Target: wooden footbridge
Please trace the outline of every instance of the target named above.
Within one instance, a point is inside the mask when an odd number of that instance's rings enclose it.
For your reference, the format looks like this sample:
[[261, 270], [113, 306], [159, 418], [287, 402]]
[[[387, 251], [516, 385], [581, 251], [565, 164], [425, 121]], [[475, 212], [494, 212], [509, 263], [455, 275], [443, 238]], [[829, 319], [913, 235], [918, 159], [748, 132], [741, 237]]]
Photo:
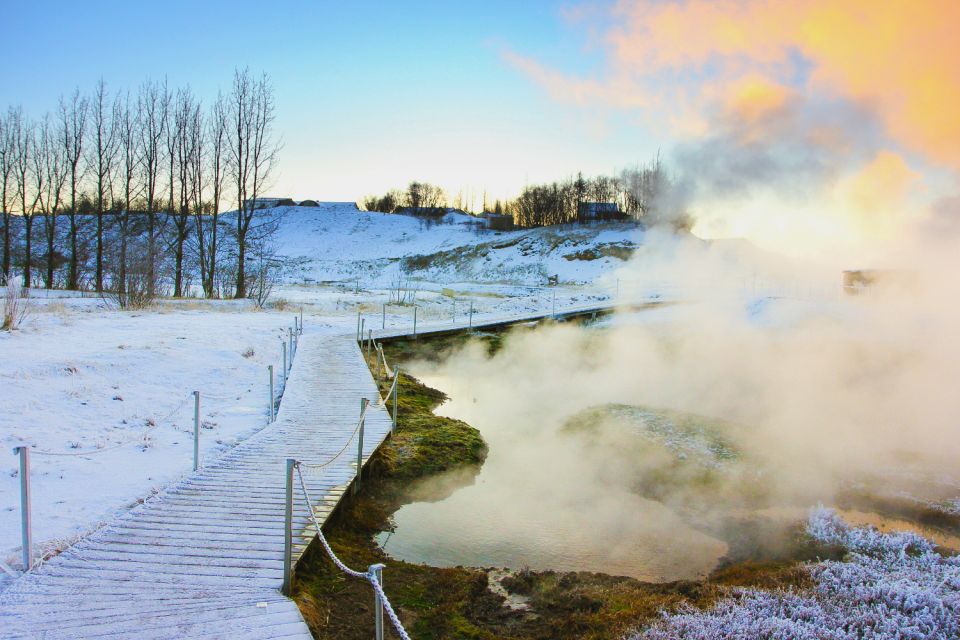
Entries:
[[[286, 460], [291, 457], [323, 468], [303, 475], [306, 489], [316, 502], [313, 518], [302, 499], [293, 499], [293, 565], [316, 536], [315, 522], [322, 524], [357, 475], [357, 423], [362, 397], [372, 402], [364, 417], [363, 464], [390, 433], [392, 422], [354, 336], [327, 336], [306, 331], [302, 336], [276, 420], [220, 458], [204, 466], [13, 582], [0, 595], [0, 636], [5, 640], [23, 639], [136, 638], [140, 640], [194, 638], [255, 639], [312, 638], [296, 604], [281, 593], [284, 571]], [[437, 323], [417, 328], [422, 335], [535, 321], [557, 313], [471, 318], [455, 325]], [[563, 317], [607, 312], [609, 306], [563, 310]], [[376, 333], [375, 338], [386, 339], [412, 335], [412, 327]]]

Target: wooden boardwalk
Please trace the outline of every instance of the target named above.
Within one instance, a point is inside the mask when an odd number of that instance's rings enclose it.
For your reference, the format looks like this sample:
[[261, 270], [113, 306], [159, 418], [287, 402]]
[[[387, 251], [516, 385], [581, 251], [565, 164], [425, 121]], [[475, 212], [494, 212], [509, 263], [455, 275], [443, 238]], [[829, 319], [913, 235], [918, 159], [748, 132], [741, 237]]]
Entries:
[[[295, 604], [279, 592], [282, 583], [285, 461], [289, 456], [310, 463], [324, 463], [339, 451], [355, 431], [362, 397], [371, 399], [365, 425], [364, 462], [389, 433], [391, 421], [384, 407], [379, 406], [379, 393], [354, 340], [343, 336], [311, 336], [308, 330], [302, 338], [276, 421], [205, 467], [183, 479], [13, 583], [0, 594], [0, 636], [4, 639], [136, 638], [140, 640], [184, 638], [264, 639], [312, 637]], [[323, 522], [355, 475], [357, 445], [354, 439], [341, 456], [321, 471], [303, 474], [310, 492]], [[295, 559], [315, 536], [299, 486], [295, 492]]]
[[453, 320], [418, 322], [415, 331], [412, 320], [399, 326], [374, 329], [381, 320], [381, 315], [374, 313], [363, 316], [374, 338], [378, 341], [405, 338], [413, 336], [433, 336], [463, 331], [469, 329], [480, 330], [497, 328], [519, 323], [536, 322], [548, 319], [560, 321], [578, 317], [597, 316], [610, 313], [618, 309], [644, 309], [663, 304], [660, 300], [636, 303], [616, 303], [607, 301], [580, 305], [557, 307], [556, 309], [529, 311], [510, 314], [474, 314], [472, 318], [465, 314]]
[[[0, 638], [56, 640], [130, 638], [141, 640], [210, 638], [263, 640], [285, 638], [311, 639], [311, 635], [294, 602], [282, 595], [285, 460], [292, 457], [309, 464], [323, 464], [342, 450], [342, 454], [320, 471], [304, 471], [306, 486], [316, 504], [318, 520], [323, 523], [355, 476], [357, 444], [354, 433], [363, 397], [372, 401], [365, 420], [364, 464], [390, 432], [391, 420], [353, 335], [323, 336], [306, 333], [301, 340], [276, 421], [216, 460], [201, 468], [14, 582], [0, 594]], [[610, 312], [614, 306], [607, 304], [501, 316], [474, 316], [473, 321], [427, 323], [417, 328], [417, 335], [434, 335], [472, 328], [483, 329], [554, 317], [558, 319]], [[299, 487], [295, 485], [294, 516], [294, 565], [316, 534]], [[376, 339], [400, 338], [412, 334], [413, 326], [374, 331]]]

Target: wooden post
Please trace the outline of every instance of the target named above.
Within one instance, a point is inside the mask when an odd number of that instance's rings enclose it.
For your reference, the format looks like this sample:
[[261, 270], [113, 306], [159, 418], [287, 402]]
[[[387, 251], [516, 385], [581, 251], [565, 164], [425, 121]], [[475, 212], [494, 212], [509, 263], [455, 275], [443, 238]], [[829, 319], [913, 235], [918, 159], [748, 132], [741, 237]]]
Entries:
[[[384, 607], [379, 592], [375, 592], [375, 640], [384, 640], [384, 635], [383, 615]], [[378, 583], [383, 587], [382, 578], [382, 571], [386, 565], [377, 563], [369, 566], [368, 571], [374, 574]]]
[[275, 421], [274, 386], [274, 370], [273, 365], [268, 365], [269, 377], [269, 395], [270, 421], [271, 423]]
[[292, 528], [293, 506], [293, 476], [296, 463], [296, 459], [288, 458], [286, 461], [286, 471], [285, 516], [284, 539], [283, 573], [282, 592], [284, 595], [289, 596], [291, 592], [292, 580]]
[[398, 398], [400, 377], [400, 368], [396, 367], [394, 371], [394, 378], [395, 382], [394, 387], [393, 402], [392, 431], [396, 431], [397, 423]]
[[31, 500], [29, 446], [18, 446], [12, 451], [19, 454], [19, 466], [21, 497], [21, 513], [22, 557], [24, 572], [29, 571], [32, 567], [32, 533]]
[[199, 465], [199, 444], [200, 422], [200, 391], [194, 391], [193, 394], [195, 398], [194, 417], [194, 453], [193, 470], [197, 472]]
[[363, 457], [363, 446], [365, 419], [364, 413], [369, 402], [366, 398], [361, 398], [361, 415], [358, 433], [357, 467], [353, 493], [356, 494], [359, 490], [361, 482], [361, 478]]

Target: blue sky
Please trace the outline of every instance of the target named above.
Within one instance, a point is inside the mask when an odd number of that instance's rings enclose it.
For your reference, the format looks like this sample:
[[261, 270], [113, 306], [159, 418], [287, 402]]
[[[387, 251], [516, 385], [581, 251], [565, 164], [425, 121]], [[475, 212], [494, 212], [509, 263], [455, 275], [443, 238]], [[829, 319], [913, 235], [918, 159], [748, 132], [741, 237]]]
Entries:
[[235, 66], [268, 73], [274, 82], [278, 107], [277, 129], [285, 144], [273, 191], [279, 195], [351, 200], [417, 179], [437, 182], [452, 192], [460, 188], [489, 189], [491, 197], [510, 196], [524, 184], [568, 175], [581, 169], [588, 173], [607, 172], [649, 158], [663, 142], [622, 116], [557, 103], [501, 57], [504, 49], [530, 56], [571, 73], [587, 73], [601, 66], [600, 52], [586, 40], [583, 29], [564, 18], [564, 3], [548, 0], [475, 2], [115, 2], [13, 2], [5, 10], [3, 81], [0, 85], [0, 104], [21, 104], [35, 117], [56, 106], [58, 96], [78, 86], [88, 91], [101, 75], [112, 89], [135, 89], [145, 78], [168, 79], [173, 86], [188, 84], [202, 97], [210, 99], [219, 88], [227, 88]]

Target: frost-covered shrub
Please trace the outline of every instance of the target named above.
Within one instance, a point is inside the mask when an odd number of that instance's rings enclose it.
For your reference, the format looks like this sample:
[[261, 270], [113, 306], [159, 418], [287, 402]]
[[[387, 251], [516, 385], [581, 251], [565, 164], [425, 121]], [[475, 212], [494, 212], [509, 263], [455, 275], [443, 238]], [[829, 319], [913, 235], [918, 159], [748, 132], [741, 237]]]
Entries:
[[816, 585], [811, 592], [740, 590], [707, 612], [690, 608], [665, 618], [650, 629], [629, 635], [630, 640], [664, 640], [681, 638], [699, 640], [742, 639], [821, 639], [825, 640], [914, 639], [946, 640], [960, 637], [960, 556], [944, 557], [935, 552], [933, 545], [921, 536], [911, 533], [882, 534], [871, 528], [849, 528], [831, 510], [817, 509], [809, 516], [808, 533], [819, 541], [843, 546], [850, 552], [844, 561], [822, 561], [808, 566]]

